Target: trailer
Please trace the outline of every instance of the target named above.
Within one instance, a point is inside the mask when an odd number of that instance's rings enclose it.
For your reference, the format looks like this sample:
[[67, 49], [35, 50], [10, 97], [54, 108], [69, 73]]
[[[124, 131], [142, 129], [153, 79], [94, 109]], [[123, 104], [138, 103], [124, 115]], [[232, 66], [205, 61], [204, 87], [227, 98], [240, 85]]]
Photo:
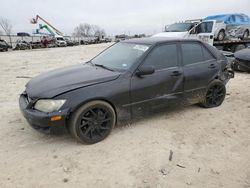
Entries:
[[[225, 38], [223, 36], [224, 40], [218, 40], [218, 37], [220, 29], [218, 28], [223, 28], [223, 23], [219, 23], [215, 20], [208, 20], [202, 21], [199, 23], [196, 22], [201, 20], [200, 19], [196, 19], [194, 20], [188, 20], [184, 22], [178, 23], [178, 29], [172, 31], [168, 30], [164, 32], [153, 35], [153, 37], [168, 37], [187, 38], [198, 39], [211, 45], [214, 46], [220, 50], [232, 52], [234, 53], [235, 52], [248, 47], [250, 46], [250, 39], [248, 35], [248, 37], [243, 39], [229, 36]], [[188, 23], [192, 23], [195, 22], [195, 24], [190, 30], [188, 29], [180, 30], [184, 28], [186, 28], [181, 24], [185, 25]], [[176, 27], [176, 24], [171, 24]]]
[[244, 49], [248, 47], [250, 47], [250, 39], [244, 40], [239, 39], [237, 40], [231, 40], [219, 41], [215, 41], [213, 42], [213, 46], [214, 46], [220, 50], [233, 52], [233, 53], [240, 50]]

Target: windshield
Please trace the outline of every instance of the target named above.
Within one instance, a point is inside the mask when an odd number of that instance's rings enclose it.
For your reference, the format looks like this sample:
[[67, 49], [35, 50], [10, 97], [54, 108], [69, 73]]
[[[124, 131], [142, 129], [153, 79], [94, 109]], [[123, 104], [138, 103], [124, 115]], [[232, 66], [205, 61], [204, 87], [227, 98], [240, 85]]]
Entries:
[[91, 61], [94, 64], [99, 65], [103, 65], [103, 66], [113, 70], [128, 70], [150, 47], [149, 45], [140, 44], [128, 43], [117, 43], [106, 50], [96, 57]]
[[64, 40], [63, 38], [57, 38], [57, 40], [65, 41]]
[[166, 28], [165, 32], [183, 32], [191, 30], [194, 25], [195, 24], [189, 23], [176, 23], [171, 25], [170, 25]]

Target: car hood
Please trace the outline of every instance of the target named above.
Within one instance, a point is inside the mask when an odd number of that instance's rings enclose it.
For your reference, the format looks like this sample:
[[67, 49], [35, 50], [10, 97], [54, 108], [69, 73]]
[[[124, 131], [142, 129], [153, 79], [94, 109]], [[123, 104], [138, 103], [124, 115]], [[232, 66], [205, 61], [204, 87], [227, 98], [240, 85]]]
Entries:
[[107, 82], [118, 78], [120, 74], [119, 72], [113, 72], [100, 67], [96, 67], [90, 64], [80, 64], [78, 65], [70, 66], [45, 73], [33, 78], [27, 83], [26, 88], [26, 92], [30, 98], [34, 99], [41, 98], [52, 98], [60, 94], [76, 89], [96, 84], [101, 83]]
[[183, 38], [187, 36], [188, 32], [161, 32], [163, 33], [159, 33], [152, 36], [155, 37], [168, 37], [179, 38]]

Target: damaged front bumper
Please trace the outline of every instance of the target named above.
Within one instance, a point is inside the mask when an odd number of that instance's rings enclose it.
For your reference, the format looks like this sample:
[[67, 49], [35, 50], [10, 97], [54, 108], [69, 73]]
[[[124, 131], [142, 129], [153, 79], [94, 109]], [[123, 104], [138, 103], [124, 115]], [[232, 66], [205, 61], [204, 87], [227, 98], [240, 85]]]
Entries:
[[[27, 94], [21, 94], [19, 100], [19, 106], [21, 111], [23, 115], [27, 121], [31, 126], [32, 127], [37, 130], [44, 133], [50, 133], [59, 134], [64, 132], [65, 131], [66, 123], [67, 111], [69, 110], [61, 110], [56, 112], [48, 113], [41, 112], [34, 109], [30, 106], [30, 102], [28, 97]], [[51, 121], [51, 118], [56, 116], [60, 116], [61, 118], [60, 120], [56, 121]]]

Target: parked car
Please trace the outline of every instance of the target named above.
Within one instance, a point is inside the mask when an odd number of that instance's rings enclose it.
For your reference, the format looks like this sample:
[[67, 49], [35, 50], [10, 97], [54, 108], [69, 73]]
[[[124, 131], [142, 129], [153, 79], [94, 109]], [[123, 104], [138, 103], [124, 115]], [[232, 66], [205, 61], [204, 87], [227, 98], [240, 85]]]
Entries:
[[105, 42], [106, 42], [109, 43], [107, 42], [112, 42], [112, 38], [110, 37], [106, 37], [104, 38]]
[[22, 40], [17, 40], [16, 43], [16, 47], [15, 45], [14, 50], [22, 50], [31, 49], [32, 46], [31, 45], [29, 42]]
[[68, 38], [65, 37], [64, 39], [66, 42], [67, 46], [74, 46], [75, 44], [73, 41]]
[[127, 35], [123, 34], [119, 35], [116, 35], [115, 38], [115, 42], [118, 42], [130, 39], [131, 38]]
[[63, 37], [58, 36], [56, 37], [55, 38], [55, 42], [56, 46], [61, 47], [66, 47], [67, 45], [67, 44]]
[[3, 40], [0, 40], [0, 51], [8, 51], [9, 48], [11, 48], [11, 46], [7, 44], [7, 42]]
[[248, 49], [241, 50], [235, 53], [234, 54], [235, 59], [234, 60], [232, 64], [232, 68], [237, 71], [250, 72], [250, 48], [246, 48]]
[[217, 15], [209, 16], [203, 19], [204, 21], [215, 20], [216, 20], [215, 31], [215, 36], [214, 34], [215, 39], [219, 40], [220, 41], [224, 40], [227, 37], [231, 37], [245, 39], [249, 38], [250, 26], [250, 19], [247, 15], [243, 14], [224, 14], [220, 15]]
[[164, 107], [168, 107], [172, 104], [182, 104], [184, 105], [199, 104], [206, 108], [216, 107], [221, 105], [226, 95], [226, 83], [233, 77], [233, 73], [227, 66], [227, 60], [218, 50], [211, 46], [198, 40], [157, 38], [132, 39], [120, 42], [113, 45], [85, 64], [80, 64], [56, 70], [43, 74], [32, 79], [27, 83], [25, 91], [21, 95], [19, 100], [20, 108], [24, 116], [32, 127], [41, 130], [48, 130], [55, 132], [67, 127], [71, 134], [80, 142], [92, 144], [100, 141], [107, 137], [113, 128], [117, 123], [143, 114], [149, 110], [153, 110]]

